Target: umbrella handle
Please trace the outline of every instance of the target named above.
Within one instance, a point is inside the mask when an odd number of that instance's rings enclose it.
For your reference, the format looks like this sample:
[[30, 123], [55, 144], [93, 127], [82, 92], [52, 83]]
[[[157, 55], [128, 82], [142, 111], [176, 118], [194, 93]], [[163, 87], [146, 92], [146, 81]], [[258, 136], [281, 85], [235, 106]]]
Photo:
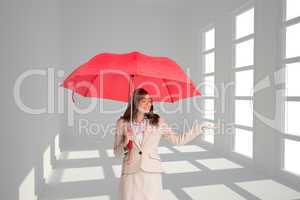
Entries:
[[130, 119], [131, 117], [130, 122], [132, 128], [132, 120], [133, 106], [132, 108], [133, 102], [133, 95], [132, 86], [134, 89], [134, 85], [133, 81], [134, 75], [132, 74], [130, 74], [129, 86], [130, 88], [129, 87], [130, 97], [131, 95], [130, 99], [131, 107], [130, 105], [131, 109]]
[[75, 103], [74, 96], [74, 89], [72, 92], [72, 99], [73, 103]]
[[131, 140], [129, 140], [129, 144], [128, 142], [127, 146], [130, 151], [133, 147], [133, 141]]

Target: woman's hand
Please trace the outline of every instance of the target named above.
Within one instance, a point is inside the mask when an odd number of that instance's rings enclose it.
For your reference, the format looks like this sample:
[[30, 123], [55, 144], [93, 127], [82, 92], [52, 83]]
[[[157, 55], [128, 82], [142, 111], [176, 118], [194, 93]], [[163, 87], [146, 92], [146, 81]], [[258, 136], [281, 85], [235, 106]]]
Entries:
[[128, 147], [127, 146], [130, 140], [133, 140], [133, 133], [131, 128], [130, 125], [126, 127], [125, 132], [125, 136], [124, 147]]

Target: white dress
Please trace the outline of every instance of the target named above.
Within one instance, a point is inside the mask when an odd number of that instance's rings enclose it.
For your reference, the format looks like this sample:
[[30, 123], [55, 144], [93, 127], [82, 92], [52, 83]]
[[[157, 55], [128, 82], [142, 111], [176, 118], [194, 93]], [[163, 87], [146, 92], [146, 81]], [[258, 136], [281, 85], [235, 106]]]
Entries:
[[[120, 180], [118, 194], [118, 200], [162, 200], [163, 191], [162, 184], [162, 177], [161, 173], [146, 172], [141, 169], [139, 171], [133, 174], [125, 174], [120, 177]], [[133, 123], [133, 128], [132, 126], [133, 131], [136, 131], [137, 140], [141, 143], [143, 138], [143, 133], [145, 126], [145, 120], [141, 123]]]

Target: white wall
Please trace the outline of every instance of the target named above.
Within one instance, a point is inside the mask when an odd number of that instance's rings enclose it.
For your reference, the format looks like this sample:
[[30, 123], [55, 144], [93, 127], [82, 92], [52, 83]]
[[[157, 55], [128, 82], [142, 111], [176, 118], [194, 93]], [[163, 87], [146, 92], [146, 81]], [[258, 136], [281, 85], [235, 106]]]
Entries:
[[[1, 168], [0, 173], [1, 181], [1, 199], [17, 200], [20, 186], [22, 187], [28, 174], [35, 174], [35, 182], [38, 191], [42, 185], [42, 159], [43, 153], [49, 144], [52, 143], [54, 136], [59, 130], [59, 115], [49, 114], [32, 115], [21, 111], [14, 101], [13, 90], [16, 79], [26, 70], [33, 69], [47, 70], [48, 67], [58, 68], [60, 65], [60, 9], [61, 7], [59, 1], [47, 1], [35, 0], [27, 1], [5, 0], [0, 2], [1, 34], [0, 40], [1, 46], [0, 54], [1, 72], [1, 133]], [[21, 90], [21, 97], [24, 103], [34, 108], [39, 108], [47, 106], [47, 80], [45, 76], [33, 76], [24, 80]], [[27, 183], [26, 188], [31, 187]]]

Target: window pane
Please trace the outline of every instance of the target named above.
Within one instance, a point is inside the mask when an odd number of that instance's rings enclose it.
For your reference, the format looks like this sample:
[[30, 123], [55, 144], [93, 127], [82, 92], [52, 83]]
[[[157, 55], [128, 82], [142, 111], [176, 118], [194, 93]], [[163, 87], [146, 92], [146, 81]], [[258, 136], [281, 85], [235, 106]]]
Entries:
[[236, 44], [235, 53], [235, 67], [239, 67], [253, 65], [253, 54], [254, 48], [253, 43], [253, 39], [252, 39]]
[[286, 58], [297, 57], [295, 56], [300, 56], [300, 36], [299, 38], [300, 32], [300, 23], [294, 25], [286, 27]]
[[203, 139], [207, 142], [212, 143], [213, 145], [214, 141], [214, 129], [206, 129], [204, 135]]
[[286, 3], [287, 7], [286, 5], [286, 20], [287, 20], [300, 16], [300, 1], [298, 0], [287, 0]]
[[214, 28], [210, 30], [205, 33], [205, 48], [203, 49], [207, 50], [211, 49], [215, 47], [215, 32]]
[[209, 73], [214, 72], [215, 60], [215, 54], [214, 52], [210, 52], [212, 53], [205, 54], [204, 58], [205, 60], [205, 73]]
[[251, 9], [241, 14], [236, 17], [236, 31], [235, 36], [236, 34], [236, 39], [238, 39], [240, 38], [248, 35], [254, 33], [254, 8]]
[[253, 107], [252, 100], [235, 100], [235, 124], [249, 126], [247, 127], [252, 127], [253, 125]]
[[300, 83], [299, 75], [300, 73], [300, 64], [298, 61], [297, 63], [287, 64], [286, 65], [286, 96], [300, 96], [300, 87], [299, 89]]
[[250, 157], [252, 157], [253, 147], [253, 133], [250, 131], [242, 129], [237, 128], [235, 129], [234, 146], [234, 151], [243, 155]]
[[300, 102], [294, 101], [286, 101], [285, 104], [285, 132], [291, 134], [296, 135], [300, 135], [300, 125], [299, 120], [300, 106]]
[[205, 76], [204, 81], [204, 95], [207, 96], [214, 96], [214, 87], [215, 89], [214, 80], [214, 76]]
[[209, 119], [214, 120], [214, 99], [205, 99], [204, 102], [204, 117], [205, 119]]
[[44, 152], [43, 155], [43, 179], [44, 177], [45, 181], [49, 181], [48, 180], [52, 172], [51, 157], [51, 150], [49, 145]]
[[253, 96], [253, 91], [252, 93], [253, 85], [253, 70], [247, 70], [243, 71], [237, 72], [235, 74], [235, 95], [238, 96]]
[[284, 169], [293, 173], [300, 175], [300, 161], [299, 157], [300, 147], [300, 142], [286, 139], [284, 141], [284, 147], [285, 145], [284, 152]]

